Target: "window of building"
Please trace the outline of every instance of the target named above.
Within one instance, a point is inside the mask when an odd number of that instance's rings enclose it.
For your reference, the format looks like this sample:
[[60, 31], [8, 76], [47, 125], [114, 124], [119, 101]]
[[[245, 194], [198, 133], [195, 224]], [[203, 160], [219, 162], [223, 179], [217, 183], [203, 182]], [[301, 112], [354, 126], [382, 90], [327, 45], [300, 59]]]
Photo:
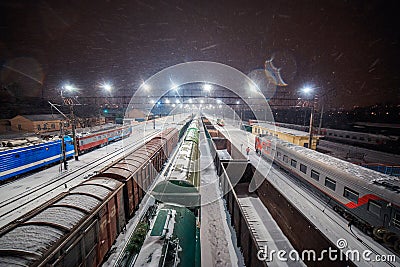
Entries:
[[316, 180], [319, 181], [319, 177], [320, 173], [314, 170], [311, 170], [311, 177]]
[[22, 129], [22, 125], [20, 124], [18, 124], [18, 130], [21, 131]]
[[277, 151], [277, 157], [280, 158], [281, 156], [281, 152]]
[[51, 125], [51, 129], [55, 129], [55, 124], [53, 122]]
[[381, 208], [381, 204], [378, 203], [378, 202], [371, 200], [369, 200], [368, 205], [368, 209], [367, 207], [368, 211], [369, 211], [374, 214], [378, 216], [379, 218], [380, 216]]
[[343, 196], [348, 199], [355, 203], [358, 203], [359, 193], [356, 192], [346, 187], [344, 188], [344, 192]]
[[44, 124], [43, 129], [46, 130], [47, 128], [47, 124]]
[[291, 159], [291, 166], [295, 168], [297, 167], [297, 161], [293, 159]]
[[325, 186], [330, 189], [334, 191], [335, 191], [336, 187], [336, 181], [333, 180], [327, 177], [326, 176], [325, 182]]
[[41, 130], [41, 125], [37, 125], [37, 130], [41, 131], [39, 130]]
[[287, 163], [288, 163], [288, 156], [286, 155], [283, 156], [283, 161]]
[[307, 166], [302, 164], [300, 164], [300, 171], [306, 174], [307, 172]]
[[393, 218], [393, 222], [394, 226], [400, 229], [400, 213], [395, 213], [394, 217]]

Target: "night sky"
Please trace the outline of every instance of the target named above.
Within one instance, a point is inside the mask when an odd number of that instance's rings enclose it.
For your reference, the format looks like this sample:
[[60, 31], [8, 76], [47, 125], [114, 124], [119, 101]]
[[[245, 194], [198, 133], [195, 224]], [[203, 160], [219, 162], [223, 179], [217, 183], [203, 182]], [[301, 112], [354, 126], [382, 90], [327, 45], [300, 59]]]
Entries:
[[116, 95], [132, 93], [142, 81], [166, 67], [179, 63], [197, 60], [215, 61], [230, 65], [246, 73], [263, 67], [265, 60], [273, 57], [275, 66], [280, 67], [283, 79], [289, 84], [284, 90], [294, 93], [305, 84], [316, 86], [321, 95], [327, 92], [325, 101], [332, 107], [343, 107], [362, 106], [388, 102], [400, 103], [399, 59], [400, 51], [398, 26], [400, 17], [397, 1], [363, 0], [351, 1], [336, 0], [252, 1], [103, 1], [99, 0], [89, 1], [74, 0], [68, 1], [33, 1], [8, 0], [0, 2], [0, 48], [1, 80], [4, 85], [16, 80], [21, 86], [23, 95], [53, 98], [62, 84], [68, 81], [81, 88], [81, 95], [99, 95], [97, 85], [103, 81], [110, 81], [116, 88]]

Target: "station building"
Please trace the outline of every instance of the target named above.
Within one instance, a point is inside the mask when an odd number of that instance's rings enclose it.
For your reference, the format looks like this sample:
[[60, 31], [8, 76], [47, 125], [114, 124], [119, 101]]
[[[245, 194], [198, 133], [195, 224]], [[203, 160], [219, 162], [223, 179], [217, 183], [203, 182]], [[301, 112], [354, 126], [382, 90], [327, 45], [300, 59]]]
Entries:
[[[309, 139], [309, 133], [302, 131], [276, 126], [270, 123], [256, 123], [252, 125], [252, 133], [256, 135], [270, 135], [299, 146], [308, 147]], [[313, 135], [311, 149], [315, 150], [317, 146], [320, 136], [316, 135]]]

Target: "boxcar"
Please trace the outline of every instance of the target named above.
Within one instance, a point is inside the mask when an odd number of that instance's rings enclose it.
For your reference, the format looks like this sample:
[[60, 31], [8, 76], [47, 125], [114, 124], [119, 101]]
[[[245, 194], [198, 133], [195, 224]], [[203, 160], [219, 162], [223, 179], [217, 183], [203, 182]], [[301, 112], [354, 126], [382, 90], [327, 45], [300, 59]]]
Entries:
[[125, 225], [124, 210], [122, 198], [122, 184], [114, 179], [95, 177], [73, 188], [68, 192], [51, 201], [51, 203], [25, 219], [20, 219], [18, 224], [5, 229], [0, 235], [0, 266], [35, 266], [39, 265], [64, 266], [98, 266], [113, 243], [116, 237]]

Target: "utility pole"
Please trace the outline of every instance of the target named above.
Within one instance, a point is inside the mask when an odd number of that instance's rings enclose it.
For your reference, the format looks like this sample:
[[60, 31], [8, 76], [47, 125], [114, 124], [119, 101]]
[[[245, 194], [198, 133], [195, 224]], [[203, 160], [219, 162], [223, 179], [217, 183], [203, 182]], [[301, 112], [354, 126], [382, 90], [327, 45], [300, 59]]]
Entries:
[[70, 104], [71, 121], [72, 123], [72, 131], [74, 146], [74, 155], [75, 153], [74, 157], [77, 162], [79, 160], [78, 155], [77, 139], [76, 136], [76, 122], [73, 107], [73, 102], [71, 99]]
[[62, 121], [60, 123], [60, 134], [62, 138], [61, 146], [62, 152], [62, 160], [64, 168], [64, 170], [68, 170], [68, 164], [66, 158], [66, 146], [64, 138], [64, 133], [63, 129], [64, 125]]
[[322, 134], [321, 133], [321, 130], [323, 117], [324, 109], [324, 105], [322, 104], [320, 117], [318, 131], [318, 135]]
[[[64, 170], [67, 170], [68, 168], [68, 164], [66, 158], [66, 147], [64, 138], [63, 123], [61, 120], [60, 125], [61, 145], [62, 155], [62, 161], [64, 165]], [[54, 104], [49, 101], [47, 102], [57, 111], [67, 120], [69, 120], [67, 116], [57, 108]]]
[[315, 109], [315, 105], [317, 100], [317, 95], [315, 94], [312, 102], [310, 118], [309, 131], [309, 148], [312, 149], [313, 132], [313, 118]]

